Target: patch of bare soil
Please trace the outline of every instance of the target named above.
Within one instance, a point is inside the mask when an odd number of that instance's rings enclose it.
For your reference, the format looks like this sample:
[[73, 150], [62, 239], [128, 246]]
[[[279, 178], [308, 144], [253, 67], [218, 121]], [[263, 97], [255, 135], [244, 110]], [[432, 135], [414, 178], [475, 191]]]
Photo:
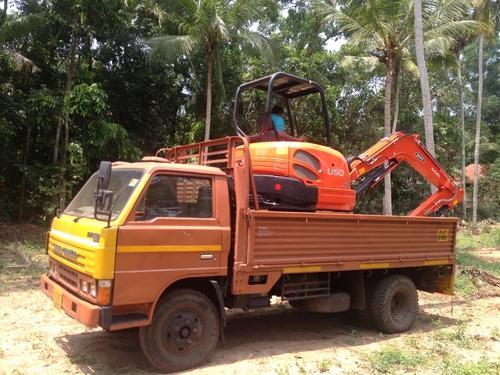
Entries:
[[472, 251], [473, 254], [482, 258], [485, 260], [492, 262], [499, 262], [500, 260], [500, 248], [497, 248], [494, 247], [490, 248], [484, 248], [477, 250]]
[[[485, 356], [492, 361], [500, 361], [500, 297], [490, 297], [467, 301], [445, 296], [420, 293], [421, 308], [414, 328], [406, 334], [386, 335], [361, 327], [352, 321], [349, 316], [313, 314], [291, 309], [287, 304], [279, 304], [267, 309], [249, 313], [231, 311], [226, 333], [226, 342], [220, 344], [209, 362], [200, 368], [185, 373], [190, 374], [294, 374], [327, 372], [331, 374], [343, 373], [364, 374], [373, 372], [366, 362], [367, 355], [388, 345], [402, 346], [410, 340], [421, 343], [432, 342], [437, 332], [466, 324], [469, 334], [481, 340], [480, 347], [467, 356], [481, 358]], [[89, 331], [53, 307], [50, 300], [38, 290], [31, 288], [23, 291], [17, 290], [0, 294], [0, 374], [105, 374], [112, 373], [143, 374], [156, 373], [141, 353], [136, 330], [109, 333], [99, 329]]]
[[0, 221], [0, 243], [5, 243], [26, 241], [30, 242], [39, 243], [43, 243], [47, 229], [36, 225], [30, 224], [8, 224]]

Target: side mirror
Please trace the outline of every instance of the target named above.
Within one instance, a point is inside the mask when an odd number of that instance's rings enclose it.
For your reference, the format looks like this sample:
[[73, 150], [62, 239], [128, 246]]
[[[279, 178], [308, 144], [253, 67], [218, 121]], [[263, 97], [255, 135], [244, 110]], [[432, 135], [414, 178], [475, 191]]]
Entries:
[[112, 163], [109, 161], [101, 161], [100, 163], [98, 175], [99, 183], [99, 187], [102, 189], [106, 189], [109, 187], [111, 176]]
[[112, 163], [108, 161], [101, 161], [99, 168], [98, 175], [97, 184], [97, 188], [94, 194], [95, 201], [94, 214], [95, 219], [100, 220], [104, 220], [98, 216], [104, 215], [109, 227], [112, 213], [113, 192], [107, 189], [110, 184], [111, 175]]

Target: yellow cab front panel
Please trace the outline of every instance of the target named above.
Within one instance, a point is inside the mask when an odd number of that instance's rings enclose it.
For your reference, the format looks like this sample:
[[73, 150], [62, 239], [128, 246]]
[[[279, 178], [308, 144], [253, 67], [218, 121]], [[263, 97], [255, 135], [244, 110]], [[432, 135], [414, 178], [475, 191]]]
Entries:
[[83, 218], [75, 222], [77, 218], [72, 216], [64, 214], [53, 220], [48, 242], [48, 255], [55, 260], [76, 271], [84, 274], [96, 279], [112, 279], [114, 276], [114, 268], [117, 227], [112, 227], [108, 228], [106, 222], [100, 221], [93, 219]]

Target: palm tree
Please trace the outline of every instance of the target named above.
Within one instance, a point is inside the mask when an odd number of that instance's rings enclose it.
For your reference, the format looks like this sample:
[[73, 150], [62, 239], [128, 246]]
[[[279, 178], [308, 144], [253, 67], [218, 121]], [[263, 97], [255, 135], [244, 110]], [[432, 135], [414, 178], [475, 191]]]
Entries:
[[[398, 78], [404, 51], [402, 47], [406, 29], [403, 2], [399, 2], [391, 4], [387, 1], [370, 0], [363, 2], [346, 2], [344, 9], [340, 10], [336, 5], [332, 5], [326, 2], [316, 2], [314, 6], [316, 11], [323, 21], [336, 23], [342, 31], [349, 35], [352, 44], [359, 47], [368, 52], [367, 59], [375, 59], [385, 67], [385, 90], [384, 113], [384, 132], [386, 136], [391, 135], [391, 117], [392, 95], [394, 80]], [[387, 215], [392, 215], [391, 180], [388, 174], [384, 179], [384, 189], [383, 212]]]
[[[483, 87], [483, 47], [485, 35], [493, 33], [483, 29], [479, 31], [478, 40], [478, 88], [476, 113], [475, 136], [474, 163], [473, 197], [473, 211], [472, 216], [474, 233], [477, 233], [478, 184], [480, 140]], [[498, 20], [498, 3], [487, 0], [479, 0], [475, 2], [475, 18], [480, 21], [492, 26], [497, 24]]]
[[478, 193], [478, 181], [479, 159], [480, 140], [481, 120], [483, 85], [483, 53], [484, 33], [480, 32], [478, 39], [479, 46], [478, 49], [478, 85], [477, 104], [476, 113], [475, 136], [474, 163], [473, 197], [473, 228], [474, 232], [477, 232], [477, 215]]
[[414, 0], [414, 22], [415, 44], [415, 49], [420, 81], [423, 105], [424, 125], [425, 132], [426, 146], [431, 155], [435, 156], [434, 135], [432, 117], [431, 97], [430, 92], [428, 77], [425, 59], [424, 46], [423, 20], [422, 15], [422, 4], [421, 0]]
[[463, 193], [462, 207], [463, 215], [463, 219], [466, 220], [467, 218], [467, 205], [466, 182], [466, 177], [465, 170], [466, 158], [465, 143], [466, 145], [465, 136], [465, 115], [464, 92], [463, 88], [462, 67], [460, 55], [460, 49], [456, 52], [457, 70], [457, 81], [459, 93], [460, 122], [461, 134], [461, 155], [462, 153], [461, 162], [461, 177]]
[[202, 53], [205, 57], [207, 77], [206, 86], [206, 107], [205, 140], [210, 139], [213, 80], [215, 76], [218, 87], [223, 91], [222, 52], [225, 44], [234, 42], [239, 43], [246, 41], [259, 50], [266, 59], [270, 60], [274, 55], [274, 49], [269, 40], [262, 35], [249, 29], [253, 21], [257, 21], [262, 13], [262, 7], [257, 3], [250, 0], [231, 1], [227, 0], [185, 0], [183, 4], [183, 21], [177, 23], [179, 35], [168, 35], [152, 38], [148, 42], [151, 48], [151, 59], [172, 61], [180, 56], [190, 57]]
[[[334, 22], [339, 26], [340, 30], [349, 36], [351, 43], [365, 51], [371, 59], [375, 58], [385, 67], [385, 78], [384, 130], [387, 137], [391, 132], [391, 114], [393, 86], [396, 81], [396, 95], [399, 95], [399, 81], [403, 68], [415, 75], [418, 71], [411, 57], [411, 43], [414, 38], [414, 28], [412, 23], [414, 19], [413, 0], [369, 0], [365, 1], [353, 0], [343, 2], [343, 7], [325, 1], [316, 0], [314, 7], [318, 15], [326, 22]], [[439, 54], [446, 50], [445, 46], [452, 42], [454, 37], [475, 31], [478, 27], [474, 21], [456, 18], [458, 10], [464, 11], [463, 1], [436, 2], [424, 8], [421, 27], [425, 43], [433, 54]], [[384, 214], [388, 215], [392, 214], [390, 176], [386, 176], [385, 181], [384, 208]], [[397, 123], [397, 117], [399, 100], [395, 99], [395, 105], [393, 125], [394, 130]]]

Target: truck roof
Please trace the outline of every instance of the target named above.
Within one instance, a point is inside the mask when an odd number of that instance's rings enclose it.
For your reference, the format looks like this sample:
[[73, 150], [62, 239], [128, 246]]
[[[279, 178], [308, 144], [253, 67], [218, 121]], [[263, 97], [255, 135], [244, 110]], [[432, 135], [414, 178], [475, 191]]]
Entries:
[[159, 170], [166, 171], [178, 171], [196, 173], [200, 173], [214, 175], [220, 175], [225, 176], [226, 174], [221, 169], [214, 167], [191, 164], [177, 163], [167, 162], [169, 161], [161, 162], [149, 161], [127, 162], [123, 162], [119, 161], [113, 163], [113, 168], [119, 169], [132, 168], [137, 168], [144, 169], [146, 173], [151, 173]]

